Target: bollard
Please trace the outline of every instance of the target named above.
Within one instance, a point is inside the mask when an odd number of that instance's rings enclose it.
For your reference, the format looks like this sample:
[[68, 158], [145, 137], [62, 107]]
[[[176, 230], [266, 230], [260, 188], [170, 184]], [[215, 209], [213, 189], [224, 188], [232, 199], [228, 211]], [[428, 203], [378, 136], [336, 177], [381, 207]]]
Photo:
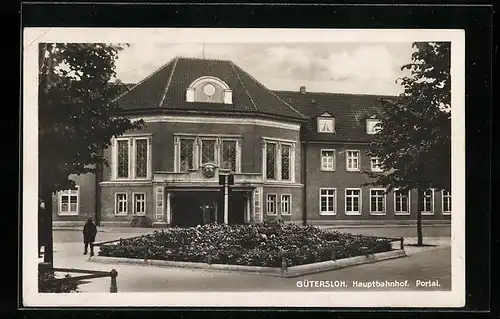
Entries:
[[282, 275], [287, 272], [288, 272], [286, 258], [284, 253], [282, 251], [281, 255], [282, 259], [281, 268], [281, 273]]
[[114, 269], [112, 269], [110, 273], [111, 280], [110, 289], [110, 293], [117, 293], [117, 282], [116, 278], [118, 274], [116, 270]]
[[402, 236], [400, 239], [400, 249], [403, 250], [404, 250], [404, 239]]
[[147, 262], [147, 256], [148, 258], [147, 253], [148, 251], [147, 246], [144, 246], [144, 262]]
[[331, 260], [335, 261], [336, 259], [336, 249], [334, 246], [332, 249], [331, 256]]
[[207, 264], [210, 265], [212, 264], [212, 256], [211, 251], [208, 255], [207, 260]]

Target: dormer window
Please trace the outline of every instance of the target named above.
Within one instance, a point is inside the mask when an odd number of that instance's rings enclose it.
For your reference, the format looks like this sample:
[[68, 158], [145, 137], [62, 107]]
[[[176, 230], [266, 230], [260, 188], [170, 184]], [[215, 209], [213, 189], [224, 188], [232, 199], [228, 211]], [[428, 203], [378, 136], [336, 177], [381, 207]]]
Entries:
[[192, 82], [190, 86], [186, 89], [186, 101], [189, 102], [215, 103], [228, 104], [232, 104], [232, 91], [226, 83], [216, 77], [204, 76]]
[[381, 122], [380, 120], [372, 117], [366, 120], [366, 133], [372, 135], [378, 133], [381, 129], [379, 125]]
[[321, 133], [335, 133], [335, 118], [328, 113], [326, 112], [321, 115], [321, 116], [317, 118], [317, 131]]

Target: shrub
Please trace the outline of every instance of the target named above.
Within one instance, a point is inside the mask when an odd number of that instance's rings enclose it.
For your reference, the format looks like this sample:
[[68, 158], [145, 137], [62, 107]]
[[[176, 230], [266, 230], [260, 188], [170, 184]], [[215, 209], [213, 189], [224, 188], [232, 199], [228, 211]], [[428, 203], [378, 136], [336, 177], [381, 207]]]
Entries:
[[284, 256], [289, 266], [312, 263], [331, 259], [333, 247], [336, 247], [336, 259], [376, 253], [391, 250], [391, 244], [388, 240], [375, 237], [347, 234], [331, 231], [322, 230], [314, 226], [306, 226], [287, 224], [278, 221], [259, 224], [234, 225], [212, 224], [189, 228], [182, 228], [156, 231], [151, 234], [123, 240], [116, 244], [101, 245], [99, 255], [104, 256], [135, 258], [144, 258], [144, 247], [148, 248], [148, 259], [202, 262], [206, 263], [210, 259], [212, 263], [258, 266], [280, 267]]
[[153, 223], [151, 219], [145, 216], [137, 216], [132, 219], [130, 223], [131, 226], [134, 227], [150, 228], [152, 227]]
[[[78, 292], [78, 282], [70, 280], [65, 281], [59, 280], [54, 280], [57, 279], [53, 272], [49, 272], [47, 273], [39, 273], [38, 278], [38, 284], [39, 292], [44, 293], [69, 293]], [[63, 278], [71, 278], [70, 274], [66, 274]]]

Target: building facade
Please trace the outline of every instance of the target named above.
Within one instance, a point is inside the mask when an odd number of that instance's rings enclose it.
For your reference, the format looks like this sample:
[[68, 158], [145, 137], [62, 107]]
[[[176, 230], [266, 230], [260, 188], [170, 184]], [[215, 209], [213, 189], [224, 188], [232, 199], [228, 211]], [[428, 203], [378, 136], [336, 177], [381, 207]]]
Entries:
[[79, 223], [92, 216], [102, 225], [128, 225], [135, 217], [146, 216], [158, 227], [191, 226], [210, 222], [229, 223], [252, 223], [279, 218], [286, 222], [298, 222], [336, 224], [404, 222], [415, 220], [417, 210], [422, 209], [424, 219], [436, 222], [449, 221], [451, 213], [451, 194], [434, 189], [422, 194], [393, 192], [385, 194], [384, 189], [361, 186], [368, 180], [365, 170], [378, 171], [377, 159], [368, 157], [366, 152], [377, 121], [376, 96], [321, 93], [309, 93], [302, 87], [296, 92], [269, 90], [246, 72], [230, 61], [183, 58], [176, 58], [118, 97], [124, 115], [133, 120], [144, 120], [144, 127], [114, 139], [104, 153], [110, 164], [95, 174], [75, 177], [78, 190], [59, 192], [54, 198], [54, 221], [61, 223]]

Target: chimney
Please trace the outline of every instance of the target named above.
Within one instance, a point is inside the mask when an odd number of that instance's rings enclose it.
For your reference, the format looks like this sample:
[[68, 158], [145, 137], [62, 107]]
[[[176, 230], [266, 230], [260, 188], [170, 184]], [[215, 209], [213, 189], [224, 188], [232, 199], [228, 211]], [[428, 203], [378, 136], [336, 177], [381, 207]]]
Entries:
[[299, 92], [302, 94], [305, 94], [306, 92], [306, 87], [304, 86], [300, 86]]

